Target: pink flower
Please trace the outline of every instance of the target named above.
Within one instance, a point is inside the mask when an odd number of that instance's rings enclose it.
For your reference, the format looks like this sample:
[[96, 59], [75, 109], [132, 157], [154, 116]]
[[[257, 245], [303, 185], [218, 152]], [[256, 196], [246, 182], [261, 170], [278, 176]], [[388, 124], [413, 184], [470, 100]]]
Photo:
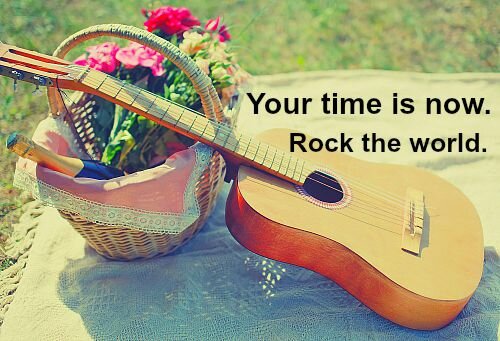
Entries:
[[192, 27], [200, 25], [200, 21], [195, 17], [191, 13], [187, 8], [182, 7], [178, 8], [169, 6], [165, 6], [149, 11], [143, 10], [143, 13], [147, 18], [144, 24], [148, 31], [152, 32], [158, 29], [169, 35], [173, 35], [175, 34], [179, 35], [188, 30]]
[[74, 62], [74, 64], [85, 66], [89, 66], [97, 70], [102, 71], [106, 73], [111, 73], [116, 70], [119, 64], [116, 58], [116, 55], [120, 47], [115, 43], [108, 42], [98, 45], [92, 46], [86, 49], [86, 53], [77, 58]]
[[227, 28], [224, 24], [220, 25], [221, 20], [220, 16], [215, 19], [212, 19], [208, 20], [205, 26], [205, 29], [209, 31], [215, 32], [218, 36], [220, 42], [224, 42], [230, 40], [231, 36]]
[[154, 50], [137, 43], [131, 42], [128, 47], [123, 48], [119, 50], [116, 54], [116, 59], [122, 63], [126, 69], [131, 69], [139, 65], [145, 67], [150, 68], [154, 76], [159, 76], [165, 73], [162, 63], [164, 59], [163, 55], [160, 54]]

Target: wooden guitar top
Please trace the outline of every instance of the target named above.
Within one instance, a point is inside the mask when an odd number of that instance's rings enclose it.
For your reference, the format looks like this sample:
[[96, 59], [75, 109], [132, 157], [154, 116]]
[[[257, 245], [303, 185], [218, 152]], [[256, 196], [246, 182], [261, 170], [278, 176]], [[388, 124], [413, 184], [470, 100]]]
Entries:
[[[370, 163], [361, 161], [340, 153], [304, 153], [300, 152], [298, 156], [346, 175], [345, 180], [352, 192], [351, 202], [344, 208], [332, 209], [321, 207], [305, 200], [293, 185], [252, 168], [240, 167], [238, 179], [239, 190], [244, 199], [255, 211], [271, 220], [287, 226], [316, 234], [338, 242], [354, 252], [398, 285], [418, 295], [437, 300], [462, 300], [471, 296], [481, 279], [483, 258], [483, 238], [479, 218], [472, 204], [457, 188], [430, 172], [412, 167]], [[415, 187], [424, 192], [429, 224], [424, 228], [421, 255], [414, 255], [401, 249], [401, 236], [403, 224], [403, 207], [379, 199], [375, 196], [369, 196], [360, 183], [369, 184], [404, 198], [408, 186]], [[261, 140], [286, 150], [290, 132], [286, 130], [273, 130], [260, 136]], [[358, 179], [351, 186], [348, 180], [354, 178]], [[306, 244], [303, 252], [307, 252]]]

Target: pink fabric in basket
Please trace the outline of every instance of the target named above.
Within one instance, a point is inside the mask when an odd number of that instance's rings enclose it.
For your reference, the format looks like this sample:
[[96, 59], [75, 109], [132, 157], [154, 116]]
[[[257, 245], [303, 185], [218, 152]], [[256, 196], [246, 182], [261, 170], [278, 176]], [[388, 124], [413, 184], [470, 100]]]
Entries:
[[[84, 178], [73, 178], [38, 165], [30, 160], [20, 158], [17, 164], [17, 168], [37, 178], [38, 180], [86, 200], [117, 207], [123, 207], [154, 212], [182, 213], [184, 209], [184, 194], [191, 174], [196, 163], [196, 153], [192, 148], [176, 153], [166, 160], [163, 165], [133, 174], [109, 180], [99, 180]], [[39, 127], [35, 132], [33, 140], [46, 148], [59, 154], [73, 157], [77, 154], [72, 151], [68, 142], [60, 133], [53, 131], [48, 131]]]

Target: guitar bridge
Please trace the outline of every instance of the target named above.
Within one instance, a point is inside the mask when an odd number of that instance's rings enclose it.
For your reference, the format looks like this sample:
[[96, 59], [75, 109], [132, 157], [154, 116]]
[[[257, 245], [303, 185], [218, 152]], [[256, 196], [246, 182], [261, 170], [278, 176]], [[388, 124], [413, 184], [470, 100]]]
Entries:
[[404, 210], [404, 216], [402, 234], [402, 243], [401, 248], [404, 250], [416, 255], [420, 255], [422, 236], [424, 225], [424, 215], [425, 205], [423, 192], [412, 188], [408, 188], [406, 195]]

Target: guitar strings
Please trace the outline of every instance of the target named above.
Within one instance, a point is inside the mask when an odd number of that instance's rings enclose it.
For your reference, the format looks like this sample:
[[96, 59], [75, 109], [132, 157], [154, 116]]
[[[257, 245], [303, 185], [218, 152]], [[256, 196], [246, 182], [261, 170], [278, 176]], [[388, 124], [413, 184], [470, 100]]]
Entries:
[[[372, 213], [377, 214], [382, 217], [389, 219], [393, 218], [392, 222], [399, 224], [400, 222], [399, 220], [400, 216], [396, 214], [392, 211], [388, 211], [372, 205], [369, 203], [356, 197], [351, 200], [351, 206], [359, 208], [366, 210], [371, 213]], [[75, 103], [71, 98], [66, 92], [59, 89], [59, 91], [64, 97], [67, 101], [74, 105]], [[328, 187], [335, 191], [342, 192], [336, 188], [329, 186], [329, 185], [314, 179], [310, 179], [317, 182], [324, 186]], [[66, 107], [66, 103], [64, 103], [67, 112], [71, 111]], [[385, 214], [380, 212], [381, 209]], [[370, 216], [374, 216], [373, 214]], [[355, 210], [358, 211], [360, 210]]]
[[[229, 133], [234, 132], [230, 129], [222, 125], [219, 126], [218, 122], [208, 119], [206, 119], [218, 125], [216, 129], [218, 132], [221, 131]], [[351, 181], [355, 181], [361, 185], [366, 187], [366, 184], [359, 182], [351, 176], [343, 174], [336, 172], [337, 174], [341, 175], [347, 179], [350, 179]], [[405, 200], [393, 196], [392, 197], [388, 197], [385, 199], [397, 202], [398, 199], [399, 203], [403, 204]], [[384, 190], [379, 188], [375, 188], [371, 191], [379, 195], [385, 195]], [[187, 108], [181, 105], [173, 104], [175, 105], [196, 114], [199, 116], [201, 114], [189, 108]], [[244, 139], [248, 137], [242, 135], [238, 142], [239, 145], [243, 145], [243, 147], [246, 145]], [[250, 147], [254, 147], [256, 145], [251, 144], [251, 137], [247, 142], [247, 150], [251, 150]], [[137, 90], [130, 89], [134, 95], [139, 95], [142, 90], [135, 91]], [[312, 172], [317, 170], [317, 168], [313, 168], [307, 167], [306, 170], [312, 173]], [[259, 152], [256, 148], [254, 160], [259, 154]], [[112, 86], [110, 86], [116, 90], [122, 88]], [[173, 107], [171, 111], [174, 113], [177, 113], [173, 110], [176, 107]], [[191, 128], [197, 126], [196, 123], [191, 126]], [[286, 153], [282, 151], [284, 156]], [[166, 100], [171, 105], [170, 101]], [[181, 121], [182, 125], [184, 123]]]
[[[356, 198], [352, 198], [350, 203], [348, 207], [350, 210], [382, 220], [395, 225], [399, 227], [397, 231], [398, 231], [402, 228], [405, 217], [397, 215], [396, 218], [389, 216], [385, 216], [378, 211], [374, 211], [367, 209], [366, 205], [355, 204], [359, 200]], [[268, 185], [264, 182], [256, 180], [249, 180], [251, 181], [265, 186], [276, 190], [283, 193], [289, 192], [285, 190], [280, 190], [275, 188]], [[298, 195], [293, 195], [293, 197], [298, 198], [302, 200], [307, 200], [297, 192], [294, 192]], [[331, 209], [331, 211], [339, 212], [339, 209]], [[391, 230], [392, 233], [396, 231]], [[287, 193], [291, 195], [293, 194]]]
[[[389, 200], [404, 205], [405, 201], [402, 197], [390, 194], [390, 193], [380, 188], [376, 188], [372, 186], [373, 188], [372, 192], [378, 195], [385, 195], [387, 198], [384, 200]], [[189, 111], [201, 117], [200, 113], [194, 110], [160, 97], [162, 99], [169, 103], [169, 109], [172, 104], [175, 106], [171, 109], [181, 108], [185, 111]], [[223, 125], [216, 121], [203, 117], [215, 124], [218, 133], [221, 129], [224, 131], [232, 134], [233, 130]], [[337, 172], [336, 173], [351, 181], [358, 183], [361, 186], [368, 188], [369, 185], [358, 181], [351, 176]], [[156, 97], [160, 96], [158, 96], [149, 92], [149, 91], [138, 88], [137, 89], [131, 88], [126, 91], [131, 92], [138, 97], [142, 91], [150, 94]], [[112, 82], [111, 88], [115, 90], [121, 90], [125, 85], [116, 86]], [[247, 143], [247, 149], [250, 150], [250, 147], [254, 147], [251, 143], [252, 138], [250, 137]], [[241, 134], [238, 144], [245, 146], [243, 142], [244, 135]], [[309, 166], [306, 170], [311, 173], [317, 170], [316, 168], [309, 168]], [[254, 159], [259, 155], [257, 148]], [[114, 81], [120, 82], [118, 79], [111, 77], [111, 80], [116, 80]], [[283, 158], [287, 153], [280, 150], [283, 154]], [[78, 66], [77, 69], [86, 69]], [[196, 125], [192, 124], [191, 128]], [[278, 148], [274, 147], [278, 152]], [[75, 67], [74, 64], [70, 66]], [[171, 111], [175, 113], [174, 109]], [[290, 153], [289, 156], [293, 157]], [[179, 114], [182, 116], [183, 113]]]
[[[341, 210], [332, 210], [333, 212], [344, 216], [350, 219], [356, 220], [363, 223], [379, 229], [383, 230], [387, 232], [401, 236], [403, 234], [402, 233], [394, 231], [395, 230], [385, 228], [381, 226], [373, 224], [374, 223], [355, 217], [354, 217], [345, 213]], [[259, 184], [265, 187], [269, 187], [271, 189], [275, 191], [278, 191], [283, 194], [290, 196], [294, 198], [303, 199], [298, 193], [292, 193], [288, 191], [284, 190], [280, 190], [275, 187], [271, 187], [269, 184], [258, 181], [251, 179], [248, 180]], [[398, 231], [402, 230], [400, 228]]]
[[[354, 212], [357, 212], [368, 216], [373, 217], [397, 226], [402, 226], [403, 222], [402, 217], [390, 211], [385, 210], [386, 214], [380, 212], [381, 208], [373, 205], [363, 200], [356, 197], [353, 197], [349, 206]], [[336, 188], [332, 187], [327, 184], [312, 178], [309, 179], [313, 180], [322, 185], [330, 188], [336, 191], [343, 192]], [[64, 95], [65, 98], [73, 104], [75, 104], [73, 100], [65, 92], [58, 88], [59, 92]], [[378, 226], [377, 227], [390, 232], [397, 233], [392, 230], [388, 230]], [[360, 219], [355, 218], [348, 215], [344, 214], [350, 218], [360, 220]], [[66, 106], [66, 110], [69, 112], [69, 109]], [[65, 106], [67, 105], [64, 103]], [[369, 208], [372, 207], [372, 209]]]
[[[385, 194], [383, 190], [376, 189], [370, 191], [377, 195], [382, 196], [386, 195], [386, 197], [380, 199], [399, 204], [404, 207], [403, 200], [399, 199], [393, 199], [397, 197], [389, 194]], [[222, 130], [232, 134], [233, 130], [225, 126], [220, 124], [220, 123], [204, 117], [207, 120], [213, 122], [216, 126], [217, 134]], [[334, 172], [348, 179], [352, 182], [358, 183], [359, 185], [365, 187], [368, 191], [370, 188], [365, 184], [360, 182], [348, 175], [343, 175], [339, 172]], [[170, 110], [166, 110], [176, 113], [173, 109], [177, 107], [183, 108], [184, 110], [188, 110], [200, 116], [202, 116], [197, 112], [189, 108], [183, 107], [185, 106], [175, 104], [170, 101], [166, 100], [170, 105], [172, 104], [176, 105]], [[137, 96], [139, 96], [141, 92], [147, 92], [146, 90], [130, 88], [131, 89], [127, 89], [127, 93], [131, 93]], [[243, 139], [246, 136], [242, 135], [238, 141], [237, 141], [239, 145], [245, 146]], [[116, 90], [121, 90], [124, 86], [116, 87], [113, 83], [110, 87]], [[250, 137], [246, 145], [248, 150], [252, 146], [251, 141]], [[310, 172], [317, 171], [317, 169], [310, 169], [308, 166], [307, 171]], [[259, 153], [257, 148], [254, 159], [255, 159]], [[195, 120], [191, 126], [191, 130], [195, 125], [196, 117]], [[181, 120], [182, 113], [180, 113], [179, 121], [184, 124]], [[286, 153], [282, 151], [283, 155], [283, 160], [286, 154]], [[327, 178], [320, 173], [319, 175], [322, 177]], [[327, 185], [321, 182], [319, 182], [323, 185]], [[278, 148], [274, 147], [278, 152]], [[214, 138], [215, 141], [216, 134]], [[155, 96], [157, 95], [151, 94]], [[391, 197], [387, 196], [391, 195]], [[299, 158], [296, 159], [299, 160]]]
[[[137, 95], [138, 96], [141, 92], [145, 91], [140, 89], [136, 90], [132, 89], [128, 89], [126, 90], [130, 90], [126, 92], [132, 92], [132, 93]], [[218, 126], [218, 121], [213, 123], [217, 123], [217, 134], [222, 128], [222, 130], [227, 129], [228, 128], [223, 126], [219, 125]], [[248, 142], [247, 149], [250, 149], [251, 143], [250, 144], [251, 139], [251, 137]], [[195, 120], [191, 126], [191, 128], [196, 125], [195, 124], [196, 118], [195, 116]], [[184, 124], [180, 119], [182, 115], [182, 113], [181, 112], [179, 119], [179, 121], [181, 121], [181, 124]], [[238, 142], [239, 143], [244, 144], [241, 138]], [[195, 113], [197, 112], [193, 110], [189, 110], [198, 115], [199, 115], [199, 113]], [[327, 185], [319, 181], [315, 181], [323, 185]], [[119, 89], [118, 87], [114, 87], [116, 91], [117, 90]], [[257, 152], [255, 158], [258, 154], [258, 150], [255, 151]], [[376, 192], [374, 193], [380, 195], [380, 193]], [[283, 156], [287, 154], [283, 152]], [[384, 200], [388, 200], [387, 198], [383, 198]], [[172, 110], [170, 110], [174, 113], [176, 112]], [[216, 136], [217, 135], [214, 135], [214, 140]], [[123, 87], [121, 85], [120, 89]], [[231, 131], [227, 131], [232, 132], [232, 129]], [[323, 177], [325, 176], [320, 175]], [[244, 137], [243, 134], [242, 137]], [[278, 150], [277, 147], [276, 150]], [[353, 181], [355, 181], [354, 178]], [[171, 104], [173, 103], [168, 103]], [[209, 124], [208, 122], [207, 125]]]
[[[401, 235], [402, 234], [384, 228], [358, 218], [352, 217], [344, 213], [339, 210], [333, 210], [337, 213], [346, 216], [351, 219], [354, 219], [359, 221], [387, 231], [392, 233]], [[208, 125], [211, 121], [218, 129], [214, 133], [214, 140], [215, 140], [220, 129], [225, 130], [232, 134], [233, 130], [229, 128], [212, 119], [204, 118], [210, 122], [206, 124]], [[187, 108], [181, 105], [176, 104], [172, 102], [162, 98], [154, 94], [155, 98], [151, 104], [152, 106], [156, 100], [156, 97], [160, 98], [163, 100], [175, 105], [174, 107], [182, 108], [192, 112], [201, 117], [201, 114], [189, 108]], [[133, 89], [128, 89], [128, 92], [132, 92], [132, 93], [137, 95], [137, 98], [141, 92], [148, 92], [137, 88], [137, 90]], [[380, 190], [377, 194], [384, 193], [389, 196], [393, 196], [391, 197], [396, 198], [398, 197], [389, 192], [384, 190]], [[247, 143], [247, 151], [251, 146], [251, 137]], [[316, 181], [323, 186], [332, 187], [327, 184], [320, 181]], [[239, 140], [238, 139], [236, 146], [244, 141]], [[181, 121], [182, 113], [181, 113], [177, 122]], [[307, 169], [312, 172], [317, 171], [317, 169]], [[368, 187], [371, 185], [364, 184], [359, 182], [363, 186]], [[73, 69], [69, 66], [68, 68], [71, 74]], [[343, 175], [346, 179], [352, 177], [347, 175]], [[60, 90], [58, 82], [56, 82], [56, 87]], [[255, 153], [256, 157], [258, 154], [258, 146]], [[362, 214], [367, 214], [363, 208]], [[115, 87], [115, 89], [120, 89], [124, 86], [120, 87]], [[114, 79], [119, 82], [116, 78], [112, 77], [110, 78]], [[59, 77], [58, 74], [56, 77], [57, 81]], [[279, 148], [274, 147], [278, 152]], [[240, 140], [244, 137], [242, 134]], [[392, 222], [394, 224], [398, 224], [400, 223]], [[282, 151], [284, 156], [286, 153]], [[340, 172], [336, 172], [337, 174], [341, 174]], [[358, 201], [358, 200], [354, 198], [352, 199]], [[325, 175], [323, 178], [327, 178]], [[356, 179], [351, 181], [357, 181]], [[355, 210], [352, 207], [351, 210]], [[382, 219], [379, 216], [378, 219]], [[193, 122], [193, 126], [194, 124], [196, 122]], [[388, 200], [387, 198], [383, 200]], [[288, 193], [289, 195], [293, 194]], [[299, 194], [296, 194], [295, 197]], [[397, 199], [401, 201], [403, 200]], [[299, 160], [299, 158], [296, 159]], [[403, 221], [404, 223], [404, 218]]]
[[[230, 133], [234, 131], [228, 129], [228, 128], [224, 126], [219, 124], [219, 123], [209, 119], [206, 120], [210, 121], [216, 124], [217, 130], [217, 134], [221, 130], [225, 130]], [[136, 95], [136, 97], [142, 92], [146, 92], [145, 90], [139, 89], [136, 90], [132, 88], [131, 89], [127, 89], [127, 93], [131, 93]], [[176, 105], [172, 108], [175, 109], [177, 105], [177, 107], [183, 107], [185, 111], [186, 109], [200, 116], [200, 114], [193, 110], [179, 105], [174, 104], [167, 100], [170, 106], [172, 104]], [[240, 139], [238, 140], [238, 144], [242, 144], [245, 145], [243, 138], [246, 136], [241, 135]], [[115, 87], [113, 83], [110, 87], [116, 90], [120, 91], [124, 86]], [[251, 143], [251, 137], [247, 144], [247, 149], [250, 149], [250, 146], [254, 146]], [[373, 191], [372, 192], [378, 195], [381, 195], [381, 190]], [[184, 112], [180, 113], [179, 121], [184, 124], [181, 119], [180, 119], [183, 113]], [[191, 128], [196, 125], [196, 116], [195, 120], [191, 126]], [[380, 198], [387, 201], [391, 201], [391, 198]], [[256, 149], [256, 156], [253, 158], [255, 159], [259, 153]], [[345, 176], [343, 177], [351, 179], [351, 176]], [[366, 185], [362, 183], [359, 185], [366, 187]], [[359, 182], [353, 179], [351, 180], [357, 183]], [[285, 154], [287, 153], [283, 152], [283, 159]], [[172, 109], [171, 112], [176, 113]], [[324, 183], [320, 182], [321, 184], [325, 185]], [[277, 147], [276, 150], [280, 150]], [[215, 140], [216, 135], [214, 135]], [[325, 176], [320, 175], [323, 177]], [[169, 111], [171, 110], [166, 110]]]
[[[395, 214], [390, 211], [385, 211], [387, 212], [397, 218], [397, 219], [387, 215], [381, 214], [380, 207], [374, 207], [376, 210], [376, 212], [367, 208], [367, 203], [360, 199], [356, 198], [351, 198], [351, 205], [349, 206], [352, 211], [360, 213], [370, 217], [373, 217], [394, 225], [398, 226], [402, 226], [403, 221], [402, 221], [400, 216]], [[371, 225], [383, 230], [401, 235], [393, 230], [389, 230], [380, 226], [373, 224], [361, 219], [349, 216], [348, 214], [338, 212], [338, 210], [332, 210], [343, 215], [349, 218], [364, 222]], [[58, 88], [59, 92], [63, 94], [68, 101], [71, 101], [73, 105], [74, 103], [72, 100], [65, 92]], [[338, 191], [338, 189], [332, 187], [320, 181], [316, 181], [324, 186], [326, 186]], [[65, 109], [69, 112], [68, 108]], [[300, 196], [299, 198], [304, 199]], [[64, 103], [65, 107], [67, 105]]]

